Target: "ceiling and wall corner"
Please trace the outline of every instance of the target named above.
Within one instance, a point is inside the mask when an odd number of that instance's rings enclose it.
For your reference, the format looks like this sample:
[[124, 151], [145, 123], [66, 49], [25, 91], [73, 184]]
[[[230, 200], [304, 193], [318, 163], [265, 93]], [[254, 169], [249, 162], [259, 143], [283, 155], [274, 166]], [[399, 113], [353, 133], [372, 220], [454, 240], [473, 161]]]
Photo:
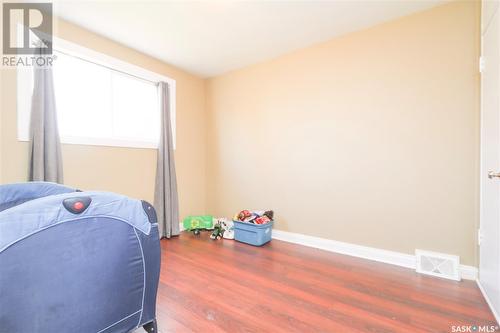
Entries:
[[395, 1], [387, 0], [377, 1], [364, 0], [358, 1], [170, 1], [140, 2], [122, 1], [55, 1], [55, 13], [62, 18], [115, 41], [202, 77], [213, 77], [229, 71], [267, 60], [332, 38], [433, 7], [448, 2], [441, 0], [401, 0]]

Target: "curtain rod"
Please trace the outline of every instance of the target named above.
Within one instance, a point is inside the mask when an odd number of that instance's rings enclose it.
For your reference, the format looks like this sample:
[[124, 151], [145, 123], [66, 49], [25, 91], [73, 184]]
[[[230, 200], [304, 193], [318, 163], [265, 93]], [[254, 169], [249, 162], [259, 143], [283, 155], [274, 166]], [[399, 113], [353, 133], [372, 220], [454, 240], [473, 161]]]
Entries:
[[152, 81], [139, 76], [122, 71], [108, 66], [98, 63], [92, 61], [73, 54], [69, 54], [65, 52], [55, 48], [54, 51], [65, 55], [71, 57], [102, 67], [110, 70], [116, 72], [132, 77], [136, 78], [140, 80], [145, 81], [154, 85], [157, 86], [160, 84], [156, 81]]

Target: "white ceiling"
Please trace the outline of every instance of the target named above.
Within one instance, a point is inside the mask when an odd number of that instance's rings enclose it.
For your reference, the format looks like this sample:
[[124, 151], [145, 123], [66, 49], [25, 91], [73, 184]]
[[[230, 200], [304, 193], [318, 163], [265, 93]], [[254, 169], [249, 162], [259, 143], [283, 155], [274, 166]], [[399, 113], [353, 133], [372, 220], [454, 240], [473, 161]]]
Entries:
[[216, 76], [225, 72], [276, 57], [285, 53], [353, 31], [426, 9], [447, 2], [443, 0], [430, 0], [356, 1], [352, 0], [336, 1], [278, 1], [248, 1], [244, 2], [216, 1], [156, 1], [152, 2], [138, 1], [57, 1], [55, 7], [56, 15], [111, 39], [202, 77]]

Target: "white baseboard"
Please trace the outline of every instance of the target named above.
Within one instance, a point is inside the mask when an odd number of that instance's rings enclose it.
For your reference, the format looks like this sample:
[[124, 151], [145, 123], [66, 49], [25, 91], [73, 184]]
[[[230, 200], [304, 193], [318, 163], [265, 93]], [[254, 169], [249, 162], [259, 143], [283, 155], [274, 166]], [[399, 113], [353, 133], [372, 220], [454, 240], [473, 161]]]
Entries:
[[476, 282], [482, 294], [486, 301], [496, 320], [498, 325], [500, 325], [500, 317], [499, 315], [492, 305], [492, 304], [489, 298], [479, 280], [480, 279], [476, 279]]
[[[278, 230], [274, 229], [271, 236], [275, 239], [311, 247], [333, 252], [371, 260], [413, 269], [417, 268], [415, 255], [369, 247], [343, 242], [306, 235]], [[464, 265], [460, 265], [461, 279], [476, 280], [478, 275], [478, 271], [476, 267]]]
[[462, 279], [471, 280], [477, 280], [478, 278], [478, 268], [473, 266], [464, 265], [460, 265], [460, 269], [461, 277]]

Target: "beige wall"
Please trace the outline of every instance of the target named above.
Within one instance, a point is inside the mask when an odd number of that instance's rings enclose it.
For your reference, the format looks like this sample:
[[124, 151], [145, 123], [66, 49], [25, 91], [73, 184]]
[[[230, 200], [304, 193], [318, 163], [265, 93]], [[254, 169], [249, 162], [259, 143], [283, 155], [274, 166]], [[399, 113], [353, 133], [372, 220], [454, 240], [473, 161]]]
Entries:
[[[206, 182], [206, 142], [205, 84], [204, 80], [177, 69], [164, 63], [61, 20], [57, 20], [55, 30], [59, 37], [175, 79], [177, 91], [177, 148], [175, 152], [179, 190], [181, 216], [202, 213], [206, 210], [205, 194]], [[84, 189], [115, 191], [134, 197], [152, 201], [156, 163], [156, 151], [151, 149], [135, 149], [108, 147], [73, 145], [63, 145], [63, 159], [66, 184]], [[24, 181], [27, 179], [27, 144], [16, 140], [16, 83], [15, 70], [2, 69], [3, 82], [1, 110], [0, 147], [2, 151], [1, 170], [1, 179], [4, 183]]]
[[386, 249], [411, 253], [417, 248], [460, 255], [463, 264], [476, 264], [475, 230], [478, 222], [479, 75], [478, 70], [479, 42], [479, 2], [455, 2], [297, 51], [274, 60], [238, 70], [210, 80], [207, 87], [207, 103], [210, 120], [208, 166], [208, 208], [216, 215], [231, 215], [242, 208], [273, 209], [277, 212], [277, 229], [284, 230]]

